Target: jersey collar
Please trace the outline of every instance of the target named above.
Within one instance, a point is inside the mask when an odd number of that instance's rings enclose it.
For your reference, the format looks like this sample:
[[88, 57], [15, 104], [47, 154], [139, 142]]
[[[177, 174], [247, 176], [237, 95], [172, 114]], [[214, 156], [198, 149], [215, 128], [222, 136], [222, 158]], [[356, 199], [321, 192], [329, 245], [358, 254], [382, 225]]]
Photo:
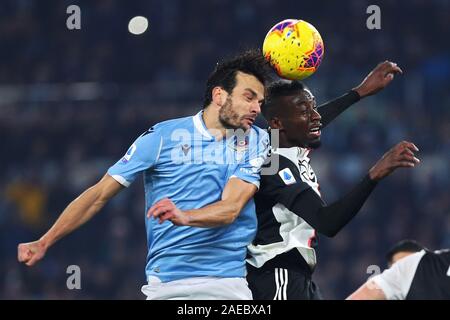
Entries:
[[274, 149], [273, 148], [272, 153], [277, 154], [279, 154], [287, 158], [293, 162], [296, 163], [300, 160], [302, 160], [306, 158], [309, 153], [310, 150], [305, 148], [296, 147], [292, 147], [290, 148], [280, 148]]
[[193, 118], [193, 122], [196, 129], [205, 137], [211, 140], [214, 140], [213, 136], [209, 133], [203, 120], [202, 114], [203, 116], [203, 110], [202, 110], [196, 114]]

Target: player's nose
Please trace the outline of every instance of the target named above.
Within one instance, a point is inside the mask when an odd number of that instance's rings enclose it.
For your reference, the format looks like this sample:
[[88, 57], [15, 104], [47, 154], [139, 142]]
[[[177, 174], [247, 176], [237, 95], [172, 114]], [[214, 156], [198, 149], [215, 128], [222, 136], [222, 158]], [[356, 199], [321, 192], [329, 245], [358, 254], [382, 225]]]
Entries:
[[321, 120], [321, 116], [317, 109], [312, 109], [311, 120], [314, 121], [319, 121]]
[[251, 103], [250, 108], [250, 113], [252, 113], [258, 115], [261, 113], [261, 105], [259, 101], [255, 101]]

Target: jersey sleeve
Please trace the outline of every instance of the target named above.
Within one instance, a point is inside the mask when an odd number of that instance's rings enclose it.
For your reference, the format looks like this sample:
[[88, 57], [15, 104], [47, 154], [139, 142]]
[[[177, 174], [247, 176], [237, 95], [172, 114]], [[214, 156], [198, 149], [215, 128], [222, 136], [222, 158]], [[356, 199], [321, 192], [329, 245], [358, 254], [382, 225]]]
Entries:
[[331, 101], [327, 102], [323, 104], [318, 107], [318, 111], [321, 116], [322, 129], [325, 127], [349, 107], [361, 99], [361, 98], [357, 92], [352, 90], [347, 93]]
[[370, 280], [373, 281], [378, 285], [385, 295], [387, 300], [405, 300], [409, 290], [419, 263], [426, 251], [422, 250], [422, 251], [412, 254], [398, 261], [382, 273], [371, 278]]
[[134, 141], [134, 143], [129, 148], [124, 156], [112, 166], [108, 169], [107, 173], [123, 186], [128, 187], [135, 179], [139, 173], [150, 168], [155, 165], [158, 160], [161, 151], [163, 140], [160, 131], [153, 128], [151, 128]]
[[262, 166], [267, 158], [269, 150], [269, 138], [268, 133], [262, 130], [258, 130], [255, 134], [250, 137], [249, 141], [249, 145], [248, 152], [246, 152], [245, 160], [240, 162], [237, 166], [230, 178], [238, 178], [249, 183], [254, 184], [258, 189], [260, 185], [260, 174]]

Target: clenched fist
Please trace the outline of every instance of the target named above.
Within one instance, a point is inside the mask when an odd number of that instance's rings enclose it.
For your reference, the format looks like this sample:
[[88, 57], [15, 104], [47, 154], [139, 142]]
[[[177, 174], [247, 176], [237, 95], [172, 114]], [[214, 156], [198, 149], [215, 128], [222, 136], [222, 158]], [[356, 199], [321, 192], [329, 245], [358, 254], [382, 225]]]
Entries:
[[46, 252], [47, 248], [41, 240], [27, 243], [22, 243], [18, 245], [18, 261], [24, 263], [28, 266], [33, 266], [37, 262], [43, 258]]

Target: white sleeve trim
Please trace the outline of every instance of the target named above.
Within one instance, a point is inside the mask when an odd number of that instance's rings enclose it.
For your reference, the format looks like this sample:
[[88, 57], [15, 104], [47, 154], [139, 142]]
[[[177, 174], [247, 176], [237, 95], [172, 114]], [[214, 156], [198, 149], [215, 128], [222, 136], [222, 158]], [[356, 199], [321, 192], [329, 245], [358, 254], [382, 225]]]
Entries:
[[396, 262], [393, 266], [382, 273], [369, 279], [375, 282], [381, 289], [385, 295], [387, 300], [404, 300], [406, 297], [409, 291], [417, 269], [419, 263], [426, 252], [423, 249], [422, 251], [412, 254]]
[[112, 178], [125, 187], [129, 187], [131, 183], [126, 180], [126, 179], [119, 175], [111, 175]]
[[228, 180], [232, 178], [236, 178], [239, 179], [248, 183], [250, 183], [254, 184], [257, 188], [259, 191], [260, 185], [260, 181], [249, 181], [242, 179], [242, 178], [235, 175], [231, 175], [233, 176], [230, 176]]
[[158, 161], [160, 157], [163, 144], [163, 139], [161, 135], [160, 140], [160, 144], [157, 155], [155, 162], [155, 163], [158, 162]]

